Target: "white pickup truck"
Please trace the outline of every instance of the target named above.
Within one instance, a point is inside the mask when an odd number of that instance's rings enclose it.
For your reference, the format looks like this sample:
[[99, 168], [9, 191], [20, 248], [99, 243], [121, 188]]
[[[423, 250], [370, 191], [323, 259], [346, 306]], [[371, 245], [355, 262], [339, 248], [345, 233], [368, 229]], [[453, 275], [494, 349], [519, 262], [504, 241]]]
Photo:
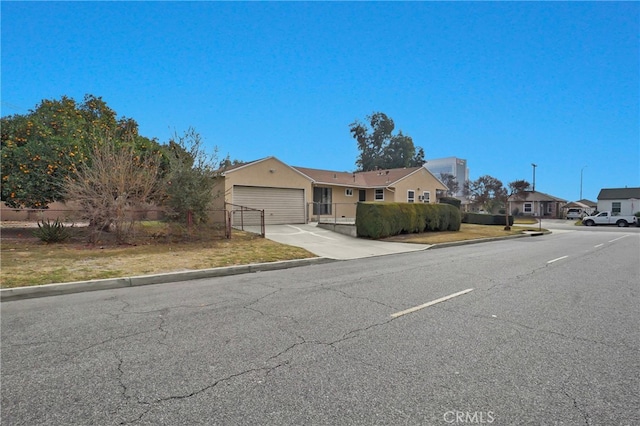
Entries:
[[630, 225], [637, 225], [638, 221], [637, 217], [632, 215], [630, 216], [614, 215], [609, 211], [603, 211], [596, 215], [592, 216], [587, 216], [582, 219], [582, 223], [587, 226], [604, 225], [616, 225], [619, 227], [626, 227]]

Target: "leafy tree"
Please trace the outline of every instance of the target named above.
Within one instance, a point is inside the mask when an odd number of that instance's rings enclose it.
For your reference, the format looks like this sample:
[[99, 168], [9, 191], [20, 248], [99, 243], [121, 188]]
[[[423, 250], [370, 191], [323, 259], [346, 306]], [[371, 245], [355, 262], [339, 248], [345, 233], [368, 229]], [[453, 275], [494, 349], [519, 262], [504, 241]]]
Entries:
[[192, 220], [196, 222], [204, 222], [207, 218], [207, 210], [217, 196], [214, 192], [214, 188], [218, 174], [217, 155], [217, 147], [211, 155], [205, 151], [201, 137], [194, 129], [190, 128], [182, 135], [175, 134], [166, 147], [167, 156], [170, 165], [168, 174], [166, 178], [166, 204], [169, 209], [169, 216], [176, 220], [187, 221], [188, 214], [192, 214]]
[[502, 182], [498, 179], [488, 175], [484, 175], [473, 181], [466, 182], [465, 187], [465, 192], [472, 203], [480, 207], [489, 212], [492, 212], [497, 207], [502, 205], [502, 200], [506, 198], [507, 193]]
[[367, 124], [356, 121], [350, 124], [350, 132], [357, 143], [360, 154], [356, 162], [359, 171], [420, 166], [424, 164], [424, 150], [419, 147], [415, 147], [412, 138], [401, 131], [394, 135], [395, 124], [392, 119], [382, 112], [376, 112], [366, 118]]
[[449, 196], [456, 196], [454, 195], [459, 192], [460, 186], [455, 176], [449, 173], [440, 173], [440, 180], [444, 183], [447, 188], [446, 194]]
[[498, 207], [504, 207], [506, 219], [506, 223], [505, 230], [509, 230], [509, 216], [508, 201], [510, 197], [521, 199], [526, 195], [526, 191], [530, 184], [524, 180], [517, 180], [509, 183], [507, 187], [498, 179], [485, 174], [474, 181], [467, 182], [465, 185], [465, 192], [471, 201], [477, 205], [481, 206], [487, 211], [492, 212]]
[[94, 144], [100, 137], [107, 134], [122, 140], [139, 138], [136, 121], [125, 118], [117, 119], [115, 113], [101, 98], [86, 94], [83, 103], [78, 104], [72, 99], [64, 96], [59, 100], [44, 100], [26, 115], [15, 115], [1, 118], [0, 151], [0, 164], [2, 171], [0, 190], [1, 199], [11, 207], [46, 208], [49, 203], [64, 200], [63, 182], [68, 175], [86, 162]]

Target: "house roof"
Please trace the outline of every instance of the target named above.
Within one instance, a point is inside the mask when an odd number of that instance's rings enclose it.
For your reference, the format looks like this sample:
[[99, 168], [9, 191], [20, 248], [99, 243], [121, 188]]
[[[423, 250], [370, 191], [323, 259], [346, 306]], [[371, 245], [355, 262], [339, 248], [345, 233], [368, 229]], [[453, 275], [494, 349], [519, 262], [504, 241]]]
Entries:
[[[268, 156], [270, 157], [265, 157], [257, 160], [246, 162], [234, 165], [222, 170], [223, 174], [230, 173], [255, 164], [265, 161], [270, 160], [274, 160], [286, 167], [294, 171], [294, 172], [302, 174], [300, 171], [293, 167], [288, 165], [277, 158], [273, 156]], [[306, 178], [312, 180], [312, 179], [305, 175]]]
[[526, 197], [520, 197], [518, 198], [514, 196], [509, 197], [509, 201], [515, 202], [532, 201], [545, 201], [549, 202], [550, 201], [566, 203], [568, 201], [542, 192], [536, 191], [526, 191]]
[[581, 199], [576, 202], [590, 207], [597, 207], [597, 203], [593, 201], [586, 199]]
[[571, 208], [576, 208], [589, 209], [597, 207], [594, 205], [590, 205], [583, 203], [579, 201], [574, 201], [576, 202], [570, 202], [561, 207], [566, 209]]
[[314, 183], [321, 184], [350, 187], [371, 188], [377, 188], [392, 187], [398, 182], [413, 174], [418, 172], [422, 169], [433, 177], [436, 181], [442, 185], [442, 189], [446, 189], [445, 185], [427, 169], [423, 166], [407, 168], [400, 168], [380, 170], [365, 172], [343, 172], [294, 166], [290, 166], [275, 157], [271, 156], [260, 159], [231, 166], [223, 171], [229, 173], [267, 160], [272, 159], [301, 174]]
[[640, 199], [640, 187], [634, 187], [630, 188], [606, 188], [601, 190], [598, 196], [598, 200], [611, 200], [632, 199], [630, 198]]
[[293, 167], [297, 170], [312, 179], [316, 183], [343, 186], [368, 187], [387, 187], [392, 186], [397, 182], [419, 171], [423, 167], [401, 168], [363, 172], [341, 172], [300, 167]]

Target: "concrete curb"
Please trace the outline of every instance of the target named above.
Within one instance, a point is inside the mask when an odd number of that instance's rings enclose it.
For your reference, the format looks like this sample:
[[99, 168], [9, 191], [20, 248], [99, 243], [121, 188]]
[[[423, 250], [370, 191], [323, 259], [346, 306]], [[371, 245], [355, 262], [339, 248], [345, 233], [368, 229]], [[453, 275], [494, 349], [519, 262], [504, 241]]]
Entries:
[[0, 289], [0, 302], [69, 294], [84, 292], [123, 288], [208, 278], [275, 270], [285, 269], [303, 266], [333, 262], [337, 260], [321, 257], [316, 258], [302, 259], [225, 267], [184, 271], [151, 275], [94, 280], [64, 283], [46, 284], [45, 285]]
[[[273, 262], [196, 270], [192, 270], [151, 275], [62, 283], [49, 284], [34, 286], [0, 289], [0, 302], [69, 294], [84, 292], [150, 285], [217, 277], [265, 271], [278, 270], [310, 265], [336, 262], [341, 260], [320, 257], [314, 258]], [[541, 235], [552, 233], [549, 231], [529, 231], [524, 234], [501, 237], [459, 241], [432, 245], [423, 250], [434, 249], [516, 238]]]
[[457, 241], [445, 243], [435, 244], [428, 248], [428, 250], [435, 249], [457, 246], [473, 244], [503, 240], [519, 238], [528, 237], [539, 236], [552, 233], [550, 231], [525, 231], [525, 233], [516, 235], [487, 238], [468, 240]]

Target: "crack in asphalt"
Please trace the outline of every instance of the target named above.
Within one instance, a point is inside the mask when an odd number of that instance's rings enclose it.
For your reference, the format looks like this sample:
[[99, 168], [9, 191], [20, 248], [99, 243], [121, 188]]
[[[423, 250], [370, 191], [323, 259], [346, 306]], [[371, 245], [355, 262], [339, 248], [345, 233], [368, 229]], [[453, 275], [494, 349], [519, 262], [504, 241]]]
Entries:
[[332, 288], [328, 287], [324, 287], [327, 291], [331, 291], [336, 292], [347, 298], [352, 299], [363, 300], [376, 304], [383, 306], [386, 308], [393, 309], [397, 309], [394, 307], [386, 304], [379, 301], [368, 298], [367, 297], [359, 296], [352, 295], [342, 290]]
[[580, 407], [577, 400], [573, 397], [565, 390], [563, 390], [564, 395], [566, 395], [573, 403], [574, 408], [581, 414], [585, 421], [584, 425], [590, 425], [591, 421], [590, 417], [588, 413], [582, 409]]
[[133, 424], [142, 420], [142, 418], [146, 415], [156, 406], [169, 401], [181, 400], [191, 398], [216, 387], [220, 384], [251, 373], [264, 371], [266, 377], [275, 370], [288, 364], [288, 360], [274, 366], [268, 367], [252, 368], [221, 378], [206, 386], [200, 388], [190, 393], [181, 395], [174, 395], [162, 398], [159, 398], [151, 402], [143, 401], [137, 401], [139, 404], [147, 406], [145, 411], [140, 415], [134, 419], [120, 422], [121, 425]]

